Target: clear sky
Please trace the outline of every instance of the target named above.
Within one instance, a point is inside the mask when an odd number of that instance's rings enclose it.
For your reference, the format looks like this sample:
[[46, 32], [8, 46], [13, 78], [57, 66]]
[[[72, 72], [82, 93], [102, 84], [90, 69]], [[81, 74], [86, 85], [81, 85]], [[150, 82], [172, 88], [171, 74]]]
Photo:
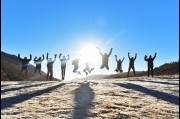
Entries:
[[[143, 70], [147, 70], [147, 64], [144, 60], [144, 55], [154, 55], [157, 51], [157, 56], [154, 62], [154, 66], [156, 67], [164, 63], [166, 63], [179, 60], [179, 0], [2, 0], [1, 3], [1, 50], [7, 53], [16, 55], [20, 53], [22, 57], [29, 56], [30, 52], [34, 56], [38, 57], [42, 54], [49, 52], [50, 57], [54, 58], [54, 54], [70, 55], [70, 59], [67, 63], [66, 78], [73, 78], [80, 77], [72, 73], [73, 68], [72, 63], [72, 59], [79, 57], [80, 54], [85, 55], [81, 57], [87, 56], [84, 52], [88, 52], [88, 58], [91, 62], [91, 66], [96, 69], [91, 74], [115, 74], [114, 69], [116, 68], [116, 64], [114, 56], [115, 54], [121, 59], [125, 57], [122, 67], [125, 72], [127, 72], [129, 63], [128, 52], [130, 52], [130, 56], [134, 56], [137, 52], [137, 58], [135, 62], [135, 67], [137, 71]], [[92, 53], [85, 47], [97, 47], [101, 47], [102, 53], [109, 52], [110, 48], [113, 48], [109, 61], [110, 70], [100, 69], [101, 61], [101, 57], [96, 49], [92, 49]], [[58, 58], [54, 65], [54, 77], [61, 78], [60, 62]], [[80, 61], [80, 71], [85, 67], [83, 57]], [[46, 60], [44, 60], [42, 66], [42, 70], [46, 72]], [[29, 63], [33, 64], [33, 60]], [[85, 76], [85, 72], [81, 75]]]

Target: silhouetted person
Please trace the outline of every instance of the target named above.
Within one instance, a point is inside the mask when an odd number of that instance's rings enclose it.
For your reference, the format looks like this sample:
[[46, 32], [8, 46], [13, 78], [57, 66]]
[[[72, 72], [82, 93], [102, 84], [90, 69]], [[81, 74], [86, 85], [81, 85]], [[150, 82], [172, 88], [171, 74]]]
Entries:
[[47, 63], [47, 70], [48, 68], [47, 73], [47, 81], [50, 73], [50, 80], [52, 80], [53, 74], [53, 63], [55, 62], [57, 54], [54, 55], [55, 57], [53, 61], [51, 58], [48, 58], [48, 54], [49, 56], [48, 52], [46, 57]]
[[128, 51], [128, 57], [130, 61], [129, 66], [127, 77], [129, 76], [130, 69], [132, 68], [133, 70], [134, 76], [136, 76], [135, 72], [134, 63], [135, 60], [137, 56], [137, 52], [135, 55], [135, 58], [131, 57], [131, 59], [129, 54], [130, 54]]
[[59, 58], [61, 62], [61, 71], [62, 79], [63, 81], [65, 76], [66, 64], [69, 59], [70, 59], [69, 56], [69, 54], [67, 60], [65, 56], [64, 55], [62, 59], [61, 60], [61, 55], [60, 53]]
[[41, 64], [44, 59], [44, 55], [43, 53], [42, 58], [40, 57], [37, 59], [36, 60], [37, 57], [34, 58], [34, 64], [36, 64], [35, 71], [34, 70], [35, 74], [38, 69], [39, 72], [41, 76]]
[[100, 54], [102, 57], [102, 64], [100, 68], [101, 69], [103, 69], [105, 66], [108, 71], [109, 69], [108, 63], [109, 59], [109, 55], [110, 56], [112, 52], [112, 47], [110, 50], [109, 54], [105, 53], [104, 56], [100, 50], [100, 48], [96, 48], [98, 49]]
[[117, 72], [123, 72], [122, 67], [122, 62], [123, 62], [125, 58], [123, 57], [122, 61], [121, 59], [117, 60], [117, 55], [115, 55], [115, 59], [117, 63], [117, 68], [114, 70]]
[[24, 57], [24, 59], [20, 58], [20, 54], [18, 54], [18, 59], [22, 62], [22, 66], [21, 71], [19, 74], [20, 76], [21, 74], [25, 69], [26, 73], [26, 77], [27, 75], [28, 69], [28, 65], [32, 58], [32, 55], [30, 53], [30, 59], [27, 59], [27, 57]]
[[79, 64], [79, 57], [78, 59], [74, 59], [72, 62], [72, 66], [73, 64], [74, 66], [73, 72], [81, 75], [80, 71], [77, 71], [79, 67], [78, 62]]
[[87, 77], [88, 73], [91, 73], [92, 69], [93, 70], [95, 69], [93, 68], [90, 69], [88, 62], [85, 63], [86, 66], [84, 70], [83, 70], [86, 74]]
[[146, 55], [145, 54], [144, 60], [148, 62], [148, 76], [149, 78], [150, 70], [151, 72], [152, 78], [154, 74], [153, 73], [153, 69], [154, 65], [153, 67], [153, 62], [156, 57], [156, 52], [153, 58], [152, 58], [151, 54], [148, 59]]

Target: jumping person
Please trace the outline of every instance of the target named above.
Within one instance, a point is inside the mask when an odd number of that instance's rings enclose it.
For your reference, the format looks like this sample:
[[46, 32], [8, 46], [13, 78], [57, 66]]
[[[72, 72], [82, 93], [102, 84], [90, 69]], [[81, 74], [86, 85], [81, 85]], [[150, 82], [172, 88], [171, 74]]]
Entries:
[[84, 70], [83, 70], [86, 74], [87, 77], [88, 73], [91, 73], [92, 69], [93, 70], [95, 69], [93, 68], [90, 69], [88, 62], [85, 63], [86, 66]]
[[77, 71], [79, 67], [78, 62], [79, 64], [79, 58], [76, 59], [75, 58], [72, 62], [72, 66], [73, 64], [74, 66], [73, 72], [81, 75], [80, 71]]
[[114, 70], [117, 72], [123, 72], [122, 67], [122, 62], [123, 62], [125, 58], [123, 57], [122, 61], [121, 59], [117, 60], [117, 55], [115, 55], [115, 59], [117, 63], [117, 68]]
[[69, 54], [67, 60], [65, 56], [63, 56], [62, 60], [61, 57], [62, 53], [61, 55], [60, 53], [59, 58], [61, 62], [61, 71], [62, 79], [63, 81], [65, 76], [66, 64], [69, 59], [70, 59], [69, 56]]
[[21, 74], [25, 69], [26, 73], [26, 77], [27, 75], [28, 69], [28, 65], [32, 58], [32, 55], [30, 53], [30, 59], [27, 59], [27, 57], [24, 57], [24, 59], [20, 58], [20, 54], [18, 54], [18, 59], [22, 62], [22, 66], [21, 71], [19, 74], [20, 76]]
[[148, 62], [148, 76], [149, 78], [150, 70], [151, 72], [152, 78], [154, 74], [153, 73], [153, 69], [154, 65], [153, 67], [153, 62], [156, 57], [156, 52], [153, 58], [152, 58], [151, 54], [148, 59], [146, 55], [145, 54], [144, 60]]
[[41, 64], [44, 59], [44, 55], [43, 53], [42, 58], [40, 57], [36, 60], [37, 57], [34, 58], [34, 64], [36, 64], [35, 71], [34, 70], [35, 74], [38, 69], [39, 72], [41, 76]]
[[104, 56], [100, 50], [100, 48], [96, 48], [100, 51], [99, 52], [102, 57], [102, 64], [100, 68], [101, 69], [103, 69], [105, 66], [108, 71], [109, 69], [108, 63], [109, 59], [110, 54], [111, 55], [113, 47], [112, 49], [111, 47], [109, 54], [105, 53]]
[[129, 63], [129, 67], [127, 77], [129, 77], [129, 73], [131, 68], [133, 69], [134, 76], [136, 76], [135, 72], [134, 63], [135, 59], [136, 61], [137, 53], [135, 54], [135, 58], [131, 57], [131, 59], [129, 54], [130, 54], [128, 51], [128, 57], [130, 61]]
[[55, 57], [53, 61], [51, 58], [48, 58], [49, 53], [48, 52], [46, 57], [47, 63], [47, 70], [48, 68], [47, 73], [47, 81], [50, 73], [50, 80], [52, 80], [53, 74], [53, 63], [55, 62], [57, 54], [54, 55]]

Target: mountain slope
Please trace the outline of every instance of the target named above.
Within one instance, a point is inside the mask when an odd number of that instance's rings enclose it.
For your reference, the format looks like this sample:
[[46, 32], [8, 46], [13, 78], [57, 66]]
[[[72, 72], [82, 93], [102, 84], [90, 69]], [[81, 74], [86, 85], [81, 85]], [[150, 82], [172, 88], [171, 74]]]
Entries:
[[[30, 64], [28, 68], [29, 72], [28, 71], [28, 75], [26, 78], [24, 73], [24, 76], [19, 76], [19, 74], [21, 70], [21, 66], [22, 66], [21, 62], [18, 58], [17, 56], [9, 54], [6, 53], [1, 51], [1, 81], [6, 81], [8, 80], [13, 81], [30, 80], [45, 81], [46, 79], [46, 72], [45, 74], [42, 70], [42, 75], [39, 75], [39, 73], [34, 73], [35, 66], [34, 68], [34, 66]], [[59, 79], [53, 78], [53, 80], [57, 80]]]

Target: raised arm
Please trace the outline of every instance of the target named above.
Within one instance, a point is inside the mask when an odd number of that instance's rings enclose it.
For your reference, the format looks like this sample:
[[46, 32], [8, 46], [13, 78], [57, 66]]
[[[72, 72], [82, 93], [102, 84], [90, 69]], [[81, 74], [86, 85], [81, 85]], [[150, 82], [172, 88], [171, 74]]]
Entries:
[[122, 61], [120, 62], [123, 62], [125, 58], [123, 57]]
[[20, 54], [18, 54], [18, 59], [22, 61], [24, 59], [20, 58]]
[[42, 62], [44, 59], [44, 54], [42, 54]]
[[136, 52], [134, 60], [136, 60], [137, 54]]
[[147, 61], [148, 61], [147, 56], [145, 54], [144, 60]]
[[156, 53], [157, 54], [156, 52], [153, 58], [153, 61], [156, 57]]
[[48, 57], [49, 53], [47, 53], [46, 60], [48, 60]]
[[111, 47], [109, 54], [107, 55], [110, 56], [112, 52], [113, 47], [112, 49]]
[[53, 62], [55, 62], [57, 55], [58, 54], [54, 54], [55, 57], [54, 58]]
[[35, 56], [34, 61], [38, 61], [36, 60], [37, 56], [36, 58]]
[[67, 60], [71, 59], [70, 58], [68, 53], [68, 57]]
[[30, 53], [30, 59], [28, 59], [28, 62], [32, 60], [32, 55]]
[[117, 57], [117, 55], [115, 55], [115, 59], [117, 63], [118, 62]]
[[61, 55], [63, 54], [59, 54], [59, 58], [61, 61]]
[[128, 51], [128, 57], [130, 61], [130, 54], [129, 56], [130, 53]]
[[100, 48], [97, 47], [97, 49], [98, 49], [101, 56], [103, 56], [102, 51], [101, 53]]

